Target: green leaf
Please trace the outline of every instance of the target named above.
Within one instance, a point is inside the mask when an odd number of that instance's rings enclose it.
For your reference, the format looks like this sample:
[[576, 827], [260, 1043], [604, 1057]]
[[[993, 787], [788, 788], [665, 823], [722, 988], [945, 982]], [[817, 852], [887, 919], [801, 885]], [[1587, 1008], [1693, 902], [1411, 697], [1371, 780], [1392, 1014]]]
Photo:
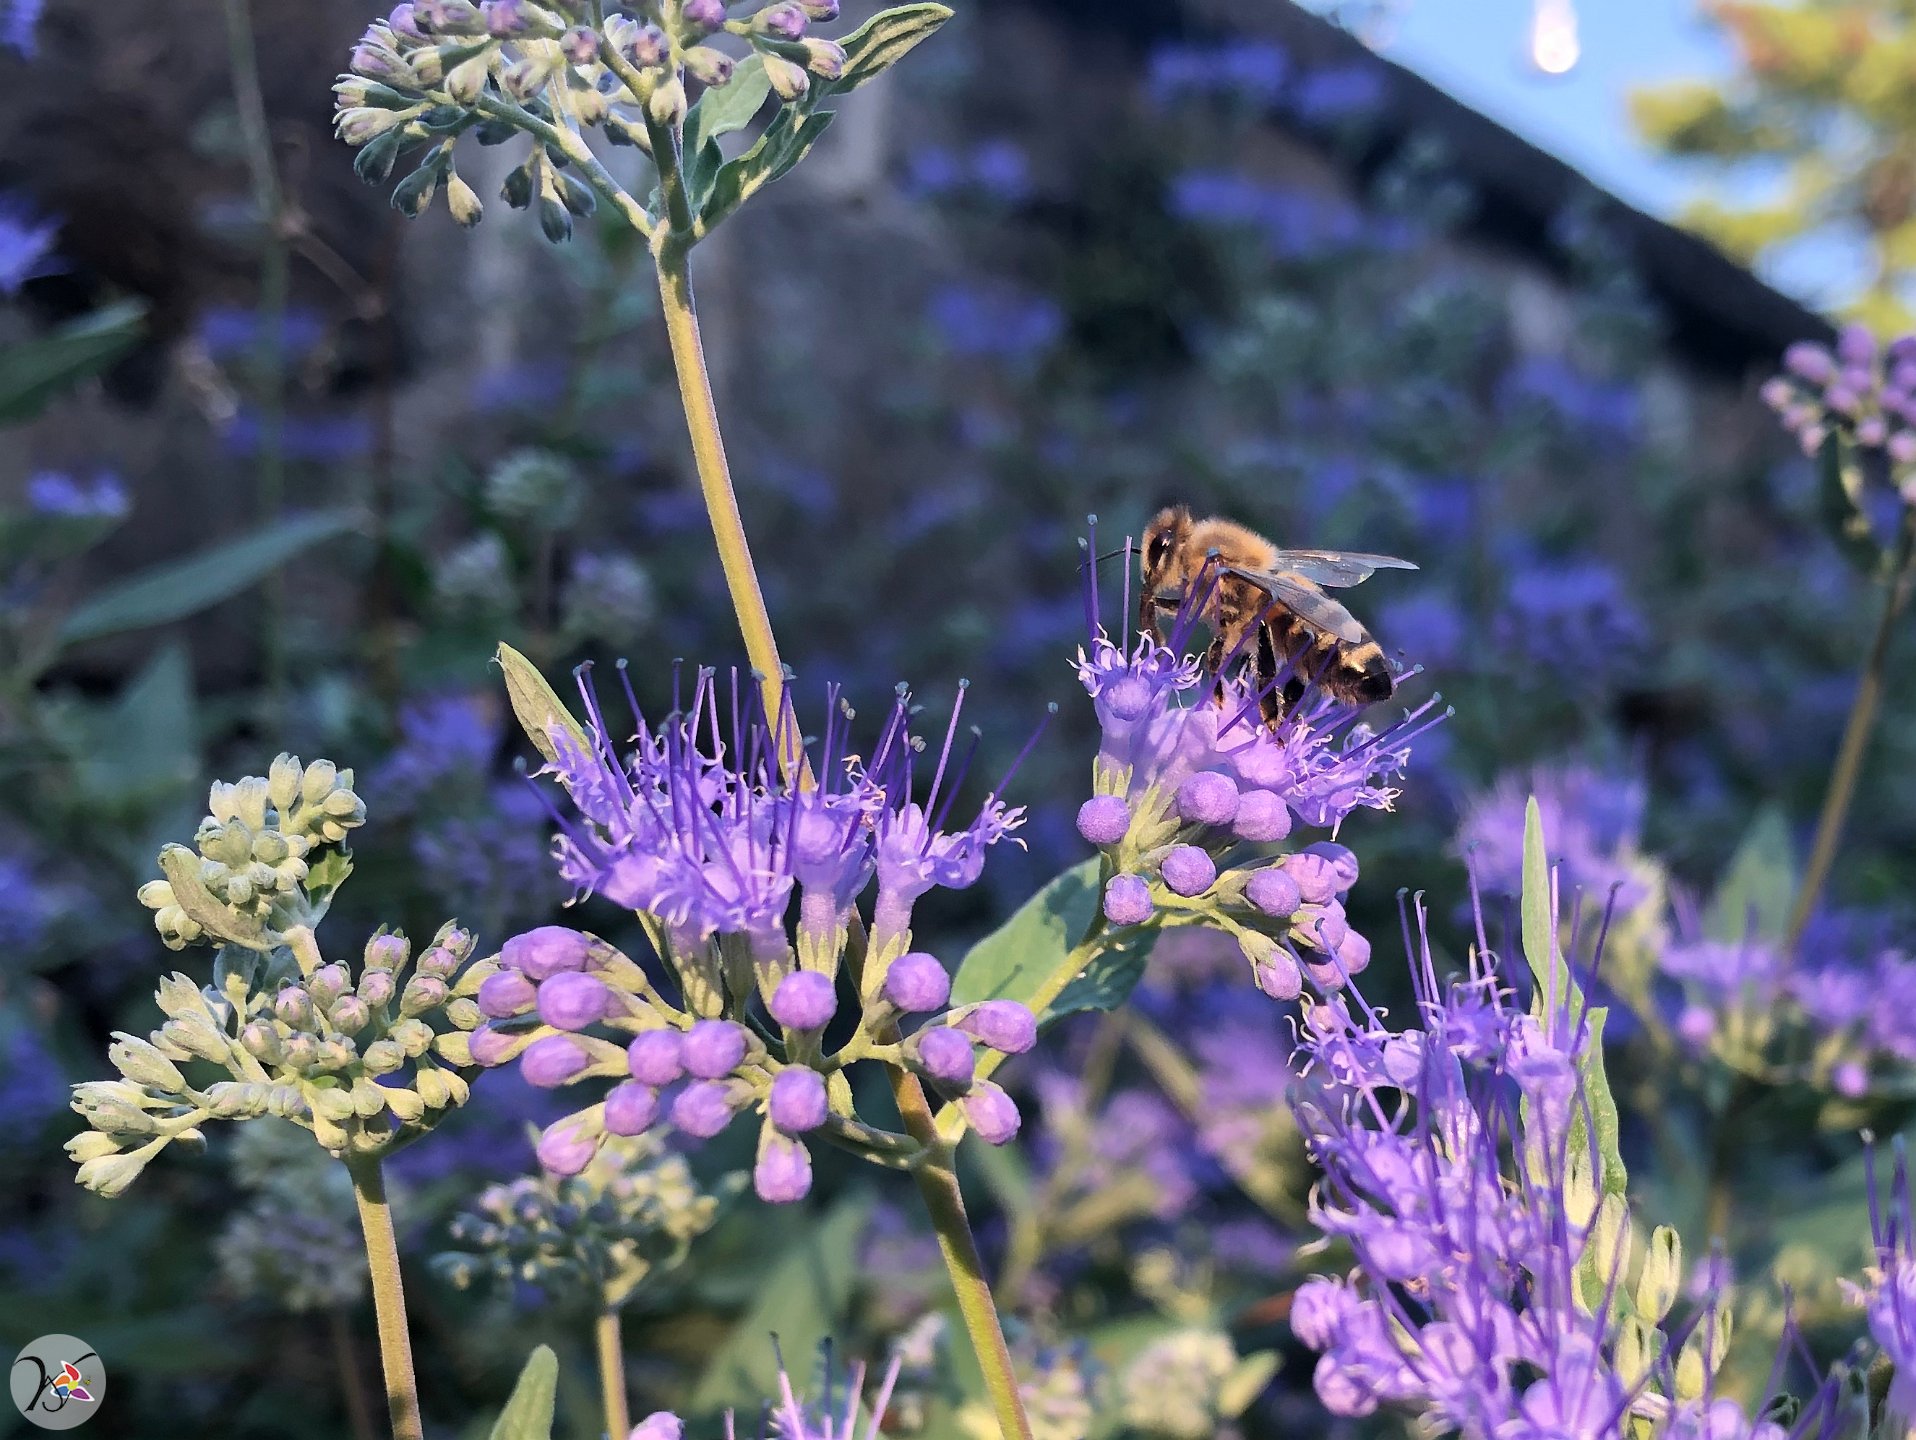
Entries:
[[1522, 945], [1537, 988], [1532, 1010], [1539, 1015], [1553, 999], [1575, 1026], [1580, 1020], [1589, 1027], [1580, 1067], [1588, 1117], [1581, 1106], [1573, 1116], [1569, 1144], [1574, 1147], [1586, 1144], [1587, 1126], [1594, 1124], [1602, 1173], [1602, 1193], [1624, 1195], [1628, 1176], [1620, 1154], [1618, 1110], [1604, 1068], [1602, 1041], [1608, 1011], [1601, 1007], [1586, 1009], [1585, 998], [1572, 975], [1560, 947], [1550, 871], [1539, 806], [1532, 796], [1526, 806], [1521, 907]]
[[684, 126], [683, 153], [695, 209], [700, 209], [723, 160], [716, 141], [721, 136], [743, 129], [755, 118], [770, 92], [770, 83], [762, 55], [755, 52], [738, 64], [729, 83], [721, 87], [707, 89], [688, 113]]
[[[1087, 932], [1098, 910], [1101, 883], [1100, 860], [1093, 858], [1059, 875], [1000, 927], [973, 946], [959, 966], [953, 982], [952, 1003], [967, 1004], [988, 999], [1010, 999], [1029, 1003]], [[1085, 967], [1038, 1019], [1042, 1023], [1076, 1011], [1109, 1011], [1122, 1004], [1140, 979], [1157, 931], [1106, 932]]]
[[62, 741], [71, 744], [77, 786], [91, 805], [123, 815], [131, 804], [191, 788], [200, 771], [192, 671], [185, 649], [177, 643], [164, 646], [110, 705], [87, 708], [63, 718]]
[[954, 12], [943, 4], [918, 2], [882, 11], [840, 42], [846, 53], [846, 62], [840, 77], [825, 86], [813, 85], [828, 95], [847, 94], [883, 73], [951, 18]]
[[0, 349], [0, 424], [14, 424], [34, 417], [53, 396], [110, 366], [138, 341], [144, 328], [145, 307], [137, 302], [123, 302], [80, 317], [43, 336]]
[[1823, 521], [1842, 554], [1856, 568], [1872, 574], [1879, 570], [1886, 558], [1863, 505], [1864, 476], [1853, 449], [1835, 432], [1824, 440], [1816, 458]]
[[1706, 933], [1713, 939], [1734, 944], [1749, 939], [1775, 941], [1785, 936], [1796, 890], [1796, 869], [1788, 823], [1781, 809], [1771, 804], [1760, 811], [1743, 839], [1703, 918]]
[[583, 753], [591, 748], [587, 732], [572, 715], [532, 662], [511, 646], [501, 642], [494, 657], [503, 673], [512, 709], [528, 738], [548, 762], [558, 762], [560, 755], [551, 733], [554, 728], [564, 731]]
[[180, 620], [241, 594], [313, 545], [352, 530], [358, 519], [352, 512], [332, 511], [287, 517], [241, 537], [141, 572], [94, 595], [69, 614], [58, 635], [63, 646]]
[[698, 214], [701, 233], [709, 231], [758, 191], [787, 173], [804, 158], [835, 117], [829, 110], [798, 117], [797, 107], [783, 107], [758, 140], [747, 152], [721, 166]]
[[843, 1198], [772, 1271], [758, 1290], [756, 1301], [711, 1358], [692, 1395], [691, 1408], [703, 1414], [731, 1408], [753, 1414], [766, 1396], [777, 1394], [778, 1362], [772, 1337], [776, 1336], [787, 1362], [800, 1367], [840, 1325], [860, 1271], [858, 1249], [870, 1209], [870, 1196], [860, 1193]]
[[338, 889], [352, 873], [353, 867], [350, 851], [342, 845], [324, 847], [317, 858], [310, 862], [306, 879], [302, 887], [307, 895], [312, 913], [311, 924], [323, 917]]
[[532, 1351], [499, 1418], [490, 1431], [490, 1440], [550, 1440], [554, 1419], [559, 1366], [555, 1352], [548, 1346], [541, 1345]]

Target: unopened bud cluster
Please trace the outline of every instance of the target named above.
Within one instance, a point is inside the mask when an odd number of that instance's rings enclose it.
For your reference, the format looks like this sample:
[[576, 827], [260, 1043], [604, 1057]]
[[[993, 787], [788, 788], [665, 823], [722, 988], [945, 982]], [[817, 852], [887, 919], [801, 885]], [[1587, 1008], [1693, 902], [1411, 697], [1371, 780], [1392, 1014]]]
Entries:
[[[794, 1202], [809, 1193], [813, 1175], [807, 1140], [822, 1137], [883, 1159], [904, 1142], [857, 1121], [844, 1067], [860, 1058], [900, 1062], [961, 1109], [970, 1126], [990, 1143], [1003, 1144], [1018, 1132], [1018, 1110], [1003, 1089], [977, 1076], [978, 1048], [1020, 1054], [1036, 1043], [1036, 1022], [1029, 1009], [1013, 1001], [992, 1001], [947, 1008], [951, 986], [944, 967], [930, 954], [909, 951], [892, 961], [851, 1037], [833, 1053], [826, 1052], [823, 1035], [838, 1015], [840, 999], [832, 974], [793, 966], [793, 951], [783, 937], [764, 937], [755, 956], [740, 935], [680, 941], [669, 956], [687, 995], [699, 999], [690, 1014], [666, 1002], [636, 963], [598, 938], [564, 927], [544, 927], [511, 939], [476, 997], [488, 1023], [471, 1037], [471, 1057], [482, 1066], [517, 1061], [527, 1082], [544, 1089], [595, 1078], [616, 1082], [603, 1101], [549, 1125], [538, 1145], [539, 1159], [555, 1175], [582, 1174], [609, 1137], [641, 1135], [664, 1121], [693, 1139], [711, 1139], [744, 1112], [762, 1116], [753, 1186], [767, 1202]], [[901, 1019], [936, 1016], [902, 1040], [887, 1038]], [[742, 1023], [752, 1004], [762, 1002], [769, 1026]]]
[[1887, 455], [1899, 483], [1908, 483], [1910, 467], [1916, 466], [1916, 337], [1904, 337], [1881, 347], [1866, 327], [1851, 324], [1840, 333], [1834, 349], [1810, 342], [1799, 342], [1785, 351], [1783, 372], [1764, 384], [1762, 398], [1780, 417], [1808, 455], [1815, 456], [1830, 437], [1837, 436], [1865, 450]]
[[[323, 964], [301, 978], [256, 987], [232, 976], [224, 990], [199, 988], [183, 973], [162, 979], [156, 998], [168, 1020], [145, 1040], [122, 1032], [108, 1052], [122, 1079], [76, 1086], [74, 1106], [92, 1128], [67, 1144], [83, 1185], [109, 1195], [120, 1193], [169, 1142], [197, 1136], [199, 1123], [209, 1119], [244, 1120], [270, 1114], [299, 1123], [333, 1154], [378, 1152], [433, 1127], [443, 1112], [469, 1098], [467, 1031], [481, 1022], [473, 996], [489, 971], [489, 961], [463, 971], [474, 944], [470, 934], [449, 923], [410, 967], [410, 947], [400, 935], [382, 933], [369, 942], [358, 976], [342, 963]], [[209, 1067], [225, 1072], [222, 1079], [197, 1083], [183, 1067]]]
[[554, 1296], [581, 1295], [598, 1308], [619, 1306], [647, 1276], [682, 1263], [693, 1241], [714, 1224], [723, 1196], [741, 1187], [743, 1176], [728, 1177], [717, 1195], [701, 1190], [684, 1157], [668, 1152], [657, 1136], [613, 1137], [580, 1175], [527, 1177], [488, 1187], [478, 1198], [475, 1209], [454, 1219], [452, 1236], [470, 1249], [437, 1256], [434, 1266], [462, 1290], [487, 1276], [504, 1285], [522, 1281]]
[[1274, 859], [1254, 851], [1250, 860], [1230, 865], [1229, 856], [1285, 840], [1294, 820], [1282, 798], [1269, 790], [1244, 788], [1222, 771], [1205, 770], [1185, 776], [1169, 793], [1154, 786], [1132, 801], [1119, 793], [1098, 793], [1080, 807], [1077, 824], [1082, 837], [1104, 850], [1111, 870], [1102, 898], [1105, 917], [1112, 925], [1201, 924], [1224, 929], [1237, 939], [1263, 992], [1281, 1000], [1298, 998], [1306, 976], [1321, 991], [1336, 990], [1370, 964], [1370, 942], [1349, 926], [1342, 901], [1358, 877], [1357, 859], [1346, 846], [1322, 841]]
[[192, 943], [232, 941], [257, 950], [290, 926], [313, 924], [342, 874], [323, 873], [319, 883], [313, 883], [313, 864], [341, 848], [349, 832], [365, 823], [365, 805], [353, 788], [353, 773], [323, 759], [304, 766], [297, 757], [282, 754], [274, 760], [267, 775], [214, 784], [192, 848], [175, 844], [161, 850], [160, 865], [168, 878], [149, 882], [138, 891], [140, 902], [154, 911], [154, 924], [168, 948], [179, 950]]
[[454, 219], [467, 226], [481, 219], [482, 201], [453, 165], [453, 144], [469, 130], [483, 143], [498, 143], [517, 130], [538, 138], [525, 161], [507, 176], [501, 195], [514, 208], [535, 208], [545, 235], [556, 243], [570, 236], [573, 220], [595, 210], [594, 188], [575, 172], [590, 159], [579, 132], [598, 129], [611, 143], [637, 146], [647, 152], [687, 119], [689, 84], [711, 89], [730, 85], [744, 62], [718, 44], [725, 36], [742, 43], [783, 103], [804, 100], [815, 78], [836, 80], [847, 65], [843, 47], [808, 33], [812, 24], [837, 18], [838, 0], [778, 0], [752, 13], [731, 17], [723, 0], [639, 3], [596, 24], [579, 23], [566, 7], [525, 0], [406, 0], [364, 33], [336, 90], [336, 133], [361, 151], [355, 167], [369, 183], [389, 180], [402, 152], [424, 148], [424, 159], [396, 185], [392, 203], [408, 215], [420, 215], [442, 189]]

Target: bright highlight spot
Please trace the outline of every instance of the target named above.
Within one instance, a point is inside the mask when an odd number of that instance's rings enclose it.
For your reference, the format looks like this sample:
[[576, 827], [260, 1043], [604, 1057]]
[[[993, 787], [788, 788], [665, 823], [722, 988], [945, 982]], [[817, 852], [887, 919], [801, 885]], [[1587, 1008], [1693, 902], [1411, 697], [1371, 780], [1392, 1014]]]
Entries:
[[1565, 75], [1576, 65], [1581, 55], [1577, 17], [1571, 0], [1537, 0], [1531, 30], [1531, 59], [1538, 69], [1548, 75]]

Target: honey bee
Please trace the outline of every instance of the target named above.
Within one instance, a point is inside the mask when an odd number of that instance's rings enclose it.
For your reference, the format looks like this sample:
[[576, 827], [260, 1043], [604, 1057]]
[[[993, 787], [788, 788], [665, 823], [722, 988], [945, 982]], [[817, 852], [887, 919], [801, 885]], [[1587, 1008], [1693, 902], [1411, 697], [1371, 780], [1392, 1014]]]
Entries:
[[1219, 675], [1242, 656], [1253, 680], [1265, 722], [1275, 725], [1315, 682], [1343, 703], [1360, 707], [1389, 698], [1395, 688], [1396, 672], [1366, 628], [1324, 588], [1355, 586], [1380, 569], [1417, 569], [1411, 562], [1383, 555], [1279, 547], [1245, 526], [1218, 516], [1196, 520], [1187, 506], [1160, 510], [1144, 531], [1140, 557], [1143, 573], [1140, 624], [1162, 639], [1161, 618], [1180, 609], [1193, 585], [1208, 591], [1201, 616], [1214, 631], [1205, 659], [1206, 669]]

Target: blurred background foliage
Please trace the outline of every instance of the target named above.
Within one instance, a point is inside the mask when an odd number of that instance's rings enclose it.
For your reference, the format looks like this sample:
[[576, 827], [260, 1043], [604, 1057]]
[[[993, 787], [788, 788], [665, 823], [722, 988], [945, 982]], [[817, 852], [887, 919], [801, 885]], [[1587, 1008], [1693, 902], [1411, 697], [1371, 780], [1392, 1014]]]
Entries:
[[[1418, 753], [1397, 815], [1361, 817], [1344, 837], [1365, 864], [1352, 919], [1389, 937], [1398, 886], [1425, 890], [1453, 939], [1467, 891], [1458, 826], [1480, 847], [1495, 922], [1498, 791], [1562, 773], [1552, 818], [1567, 858], [1659, 857], [1640, 951], [1736, 874], [1745, 894], [1783, 886], [1822, 791], [1876, 603], [1820, 531], [1813, 474], [1754, 396], [1785, 343], [1826, 326], [1623, 210], [1530, 151], [1459, 148], [1434, 92], [1300, 13], [1232, 25], [1229, 9], [1002, 2], [961, 14], [905, 84], [878, 86], [807, 167], [700, 252], [702, 297], [748, 530], [801, 695], [836, 681], [868, 708], [909, 679], [937, 706], [963, 675], [995, 776], [1057, 698], [1064, 710], [1017, 781], [1028, 841], [925, 924], [946, 959], [1084, 850], [1072, 826], [1096, 732], [1066, 664], [1085, 633], [1076, 543], [1092, 510], [1105, 544], [1170, 498], [1236, 516], [1287, 542], [1399, 552], [1424, 567], [1360, 591], [1360, 611], [1458, 712]], [[151, 14], [12, 0], [0, 113], [0, 563], [0, 936], [0, 1311], [85, 1337], [112, 1361], [104, 1434], [322, 1437], [356, 1427], [368, 1321], [336, 1195], [224, 1150], [154, 1169], [137, 1204], [102, 1204], [71, 1184], [65, 1086], [95, 1070], [102, 1035], [147, 1008], [160, 948], [133, 896], [158, 842], [189, 829], [208, 779], [259, 771], [282, 748], [353, 766], [370, 815], [336, 927], [473, 925], [487, 948], [563, 904], [489, 656], [504, 639], [548, 670], [627, 655], [641, 699], [668, 694], [672, 659], [738, 659], [644, 274], [627, 235], [586, 225], [551, 265], [527, 226], [404, 222], [355, 184], [327, 129], [330, 74], [368, 16], [344, 0], [259, 11], [256, 91], [244, 8], [181, 0]], [[1245, 1015], [1241, 958], [1167, 940], [1133, 1017], [1068, 1025], [1014, 1077], [1037, 1113], [1020, 1148], [976, 1157], [975, 1201], [1049, 1435], [1329, 1434], [1283, 1319], [1298, 1274], [1308, 1173], [1285, 1107], [1286, 1036], [1271, 1014]], [[809, 1215], [728, 1201], [684, 1268], [637, 1293], [626, 1320], [637, 1397], [709, 1409], [764, 1392], [767, 1329], [874, 1353], [903, 1336], [918, 1347], [893, 1433], [982, 1435], [962, 1357], [935, 1343], [945, 1285], [927, 1235], [852, 1172], [823, 1174]], [[1866, 314], [1899, 325], [1907, 128], [1876, 72], [1907, 50], [1902, 7], [1718, 5], [1750, 69], [1733, 90], [1645, 96], [1645, 127], [1704, 164], [1789, 163], [1790, 206], [1706, 224], [1743, 256], [1837, 220], [1865, 229], [1882, 265]], [[535, 1338], [558, 1346], [569, 1434], [593, 1434], [590, 1351], [570, 1314], [535, 1285], [455, 1291], [421, 1264], [411, 1284], [428, 1411], [448, 1434], [498, 1403]], [[1833, 889], [1860, 935], [1901, 934], [1916, 854], [1916, 720], [1907, 641], [1897, 641], [1883, 726]], [[482, 1184], [524, 1171], [544, 1098], [500, 1072], [470, 1114], [400, 1163], [407, 1252], [423, 1262]], [[1740, 1268], [1853, 1250], [1863, 1210], [1785, 1215], [1803, 1183], [1850, 1153], [1817, 1140], [1731, 1241]], [[1729, 1069], [1691, 1054], [1696, 1110], [1635, 1093], [1636, 1143], [1682, 1149], [1730, 1103]], [[1667, 1060], [1672, 1016], [1638, 956], [1645, 1024], [1611, 1033]], [[1671, 1175], [1656, 1204], [1700, 1223], [1723, 1166]], [[749, 1157], [702, 1149], [702, 1183]], [[620, 917], [591, 905], [579, 921], [622, 939]], [[1735, 1092], [1764, 1125], [1804, 1120]]]

